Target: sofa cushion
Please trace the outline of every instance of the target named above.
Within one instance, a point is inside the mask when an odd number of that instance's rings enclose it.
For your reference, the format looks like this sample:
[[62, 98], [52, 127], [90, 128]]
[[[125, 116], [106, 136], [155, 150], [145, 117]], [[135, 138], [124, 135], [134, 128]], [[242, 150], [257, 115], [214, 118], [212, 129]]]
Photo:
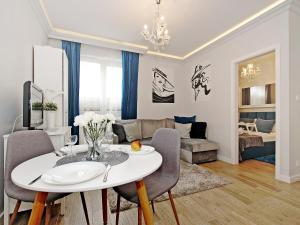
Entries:
[[196, 122], [192, 123], [190, 135], [191, 138], [206, 139], [206, 131], [207, 123], [205, 122]]
[[124, 129], [126, 134], [126, 138], [128, 142], [131, 142], [135, 140], [141, 140], [142, 138], [139, 128], [138, 122], [136, 121], [132, 123], [123, 124]]
[[189, 123], [187, 124], [177, 123], [175, 122], [175, 128], [179, 133], [181, 138], [190, 138], [191, 125], [193, 124]]
[[180, 123], [185, 124], [196, 122], [196, 115], [190, 117], [174, 116], [174, 118], [176, 123]]
[[192, 152], [198, 152], [205, 151], [216, 150], [219, 148], [218, 144], [215, 143], [211, 141], [209, 141], [205, 139], [196, 139], [193, 138], [189, 139], [181, 139], [181, 148]]
[[141, 124], [142, 136], [143, 140], [145, 138], [151, 138], [156, 130], [160, 128], [165, 128], [166, 124], [166, 120], [159, 120], [143, 119], [142, 121], [141, 119]]
[[166, 119], [165, 120], [166, 124], [165, 127], [168, 128], [175, 129], [175, 123], [174, 119], [168, 118]]
[[139, 131], [139, 134], [142, 135], [141, 128], [141, 120], [137, 119], [129, 119], [127, 120], [116, 120], [115, 123], [122, 124], [122, 125], [132, 123], [137, 122]]
[[124, 128], [122, 124], [114, 123], [116, 124], [112, 124], [112, 129], [114, 134], [118, 136], [118, 143], [121, 143], [126, 142], [126, 134]]

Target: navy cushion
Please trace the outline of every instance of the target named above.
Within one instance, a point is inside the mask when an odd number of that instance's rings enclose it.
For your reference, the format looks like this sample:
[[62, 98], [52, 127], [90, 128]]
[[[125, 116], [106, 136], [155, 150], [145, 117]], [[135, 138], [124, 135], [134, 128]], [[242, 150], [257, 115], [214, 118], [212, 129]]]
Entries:
[[266, 133], [270, 133], [271, 132], [275, 122], [274, 120], [265, 120], [258, 118], [256, 121], [257, 130], [260, 132]]
[[196, 121], [196, 115], [195, 115], [191, 117], [186, 117], [174, 116], [174, 119], [176, 123], [186, 124], [191, 123], [197, 122]]
[[191, 127], [190, 136], [191, 138], [206, 139], [206, 131], [207, 123], [205, 122], [194, 122]]

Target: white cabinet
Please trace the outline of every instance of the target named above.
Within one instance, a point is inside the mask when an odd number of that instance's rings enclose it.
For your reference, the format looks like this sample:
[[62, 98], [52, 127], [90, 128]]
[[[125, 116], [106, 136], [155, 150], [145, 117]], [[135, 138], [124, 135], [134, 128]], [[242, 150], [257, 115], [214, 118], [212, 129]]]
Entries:
[[[60, 128], [59, 128], [54, 131], [46, 131], [48, 134], [55, 149], [55, 150], [59, 150], [61, 148], [65, 146], [65, 138], [71, 135], [71, 127], [62, 127]], [[15, 206], [16, 201], [15, 200], [8, 197], [4, 191], [4, 225], [8, 225], [9, 219], [9, 213], [12, 213]], [[4, 140], [4, 171], [5, 169], [5, 165], [7, 146], [7, 142], [9, 135], [9, 134], [3, 136]], [[33, 204], [22, 202], [21, 207], [19, 211], [28, 210], [26, 209], [31, 209], [32, 205]]]
[[[43, 90], [46, 98], [45, 101], [49, 101], [54, 102], [58, 105], [58, 110], [56, 113], [56, 127], [60, 127], [67, 126], [68, 122], [68, 60], [65, 51], [61, 49], [48, 46], [34, 46], [34, 69], [33, 82]], [[47, 124], [44, 125], [47, 126]]]

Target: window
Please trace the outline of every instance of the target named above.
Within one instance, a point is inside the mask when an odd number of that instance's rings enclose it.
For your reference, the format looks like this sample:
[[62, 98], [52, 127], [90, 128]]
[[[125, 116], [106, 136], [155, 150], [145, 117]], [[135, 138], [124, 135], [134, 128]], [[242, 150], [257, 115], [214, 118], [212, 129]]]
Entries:
[[122, 85], [122, 72], [121, 63], [110, 60], [104, 60], [87, 58], [83, 58], [80, 65], [80, 91], [79, 95], [80, 107], [80, 112], [82, 113], [86, 111], [94, 111], [102, 114], [110, 112], [114, 114], [118, 118], [120, 118], [121, 112]]

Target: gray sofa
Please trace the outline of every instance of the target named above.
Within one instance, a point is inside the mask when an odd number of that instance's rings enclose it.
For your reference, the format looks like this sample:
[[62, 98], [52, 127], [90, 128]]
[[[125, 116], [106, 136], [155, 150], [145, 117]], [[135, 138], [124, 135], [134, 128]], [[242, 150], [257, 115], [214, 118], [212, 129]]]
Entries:
[[[217, 152], [219, 147], [217, 143], [211, 141], [206, 139], [195, 139], [189, 138], [185, 139], [181, 138], [181, 159], [190, 163], [196, 164], [213, 161], [217, 160]], [[173, 119], [166, 118], [168, 119], [155, 120], [149, 119], [125, 120], [117, 120], [116, 123], [120, 124], [131, 123], [137, 121], [138, 123], [139, 131], [142, 137], [141, 142], [145, 145], [149, 145], [151, 141], [153, 135], [156, 130], [160, 128], [170, 128], [175, 129], [175, 123]], [[114, 135], [114, 143], [117, 144], [119, 143], [117, 135]], [[130, 144], [128, 143], [124, 142], [121, 144]]]

